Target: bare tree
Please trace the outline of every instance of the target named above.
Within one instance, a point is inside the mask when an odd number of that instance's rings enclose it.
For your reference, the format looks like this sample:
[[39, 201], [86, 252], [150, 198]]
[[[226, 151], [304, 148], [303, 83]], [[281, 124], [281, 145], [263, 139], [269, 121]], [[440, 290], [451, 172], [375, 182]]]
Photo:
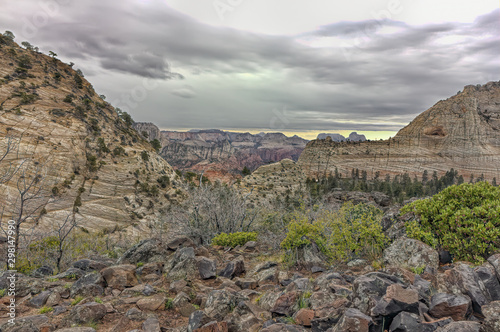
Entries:
[[76, 220], [74, 213], [67, 215], [64, 221], [57, 225], [56, 229], [57, 245], [58, 245], [57, 249], [56, 266], [59, 273], [61, 270], [61, 262], [65, 249], [65, 242], [70, 234], [77, 225]]
[[37, 225], [40, 218], [45, 207], [51, 200], [52, 196], [48, 188], [50, 187], [47, 181], [48, 164], [35, 161], [32, 159], [26, 159], [17, 171], [16, 180], [16, 198], [13, 205], [14, 212], [12, 218], [15, 222], [15, 252], [19, 247], [19, 241], [21, 234], [21, 226], [28, 222], [32, 222], [34, 226]]
[[251, 230], [258, 215], [258, 210], [247, 208], [247, 199], [249, 194], [244, 195], [232, 187], [218, 183], [214, 184], [201, 184], [197, 187], [189, 188], [188, 197], [182, 206], [175, 208], [165, 216], [167, 222], [173, 226], [178, 226], [181, 232], [194, 238], [205, 244], [210, 243], [211, 239], [222, 232], [227, 233], [231, 233]]
[[0, 185], [6, 183], [13, 177], [17, 170], [20, 166], [8, 160], [8, 156], [16, 152], [19, 146], [19, 140], [12, 137], [7, 137], [3, 140], [5, 141], [4, 145], [3, 152], [0, 152], [0, 164], [1, 168], [0, 173]]

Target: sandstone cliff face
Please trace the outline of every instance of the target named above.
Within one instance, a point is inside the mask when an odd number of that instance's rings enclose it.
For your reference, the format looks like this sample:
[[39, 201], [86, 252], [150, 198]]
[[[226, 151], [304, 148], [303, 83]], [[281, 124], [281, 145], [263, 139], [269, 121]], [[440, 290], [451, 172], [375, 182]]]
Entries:
[[321, 176], [333, 173], [336, 166], [343, 175], [348, 176], [353, 168], [367, 171], [369, 176], [373, 176], [376, 172], [395, 174], [407, 172], [419, 176], [425, 170], [443, 173], [451, 168], [458, 170], [467, 180], [472, 172], [476, 178], [482, 174], [490, 180], [494, 177], [500, 179], [500, 82], [491, 82], [481, 86], [466, 86], [462, 92], [446, 100], [441, 101], [420, 115], [404, 128], [392, 139], [383, 141], [346, 143], [337, 143], [329, 139], [312, 141], [307, 146], [298, 161], [308, 176]]
[[160, 153], [172, 166], [182, 170], [193, 170], [199, 172], [204, 171], [213, 178], [220, 178], [230, 174], [237, 175], [245, 166], [252, 170], [266, 164], [288, 158], [297, 161], [307, 141], [297, 136], [288, 137], [281, 133], [271, 133], [260, 135], [253, 135], [249, 133], [235, 133], [218, 130], [206, 130], [185, 132], [165, 131], [160, 131], [155, 125], [147, 123], [137, 123], [133, 126], [141, 133], [146, 132], [149, 139], [159, 139], [163, 147]]
[[[159, 188], [159, 193], [154, 193], [153, 187], [158, 185], [156, 179], [163, 175], [174, 181], [175, 174], [171, 166], [152, 149], [149, 143], [123, 121], [112, 106], [101, 99], [86, 80], [81, 78], [70, 66], [48, 56], [21, 48], [12, 42], [4, 41], [0, 48], [0, 108], [0, 151], [5, 151], [8, 136], [19, 144], [14, 153], [10, 153], [0, 164], [0, 174], [11, 166], [31, 159], [33, 163], [25, 163], [27, 172], [36, 172], [34, 164], [39, 163], [45, 187], [42, 194], [47, 203], [38, 224], [49, 229], [70, 214], [74, 214], [77, 221], [88, 230], [123, 229], [133, 235], [146, 236], [147, 224], [157, 219], [160, 210], [170, 204], [164, 195], [176, 191], [173, 187]], [[19, 204], [16, 183], [22, 173], [18, 172], [12, 179], [0, 187], [0, 198], [6, 221], [16, 212]], [[27, 222], [26, 227], [33, 226]]]

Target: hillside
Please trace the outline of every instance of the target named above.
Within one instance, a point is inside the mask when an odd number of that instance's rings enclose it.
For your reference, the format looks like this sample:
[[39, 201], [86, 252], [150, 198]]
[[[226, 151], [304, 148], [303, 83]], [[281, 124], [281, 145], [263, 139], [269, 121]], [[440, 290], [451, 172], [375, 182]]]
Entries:
[[175, 198], [175, 188], [171, 185], [160, 186], [157, 179], [163, 176], [163, 184], [174, 180], [175, 174], [171, 166], [131, 127], [132, 121], [128, 115], [120, 113], [95, 92], [91, 84], [84, 79], [81, 72], [56, 59], [32, 50], [23, 49], [8, 38], [0, 36], [0, 133], [0, 151], [4, 152], [8, 141], [17, 142], [17, 146], [0, 164], [2, 173], [10, 167], [22, 165], [20, 169], [11, 180], [1, 186], [0, 201], [7, 202], [3, 217], [8, 218], [19, 211], [19, 193], [17, 186], [20, 176], [37, 177], [41, 190], [36, 193], [36, 202], [44, 206], [31, 208], [35, 215], [29, 217], [25, 227], [37, 224], [49, 228], [69, 215], [74, 215], [78, 223], [89, 230], [126, 230], [129, 234], [145, 236], [148, 224], [158, 219], [161, 210], [169, 206], [169, 199]]
[[500, 171], [498, 167], [500, 160], [500, 82], [490, 82], [484, 85], [466, 86], [463, 91], [445, 100], [440, 101], [417, 117], [394, 137], [388, 140], [367, 142], [334, 142], [329, 138], [309, 142], [298, 162], [309, 177], [333, 174], [336, 167], [343, 176], [349, 176], [352, 169], [366, 170], [370, 178], [378, 172], [392, 175], [406, 173], [421, 176], [424, 170], [441, 174], [452, 168], [456, 169], [467, 181], [472, 173], [476, 179], [483, 174], [485, 179], [500, 178]]
[[288, 137], [281, 133], [271, 133], [255, 135], [248, 133], [236, 133], [219, 130], [205, 130], [185, 132], [167, 131], [161, 131], [154, 125], [150, 123], [137, 123], [133, 125], [139, 133], [146, 133], [149, 140], [158, 139], [162, 145], [160, 155], [174, 167], [181, 170], [188, 170], [198, 172], [205, 172], [208, 177], [214, 178], [229, 177], [238, 177], [244, 167], [254, 170], [260, 166], [285, 159], [291, 159], [297, 161], [307, 142], [298, 136]]

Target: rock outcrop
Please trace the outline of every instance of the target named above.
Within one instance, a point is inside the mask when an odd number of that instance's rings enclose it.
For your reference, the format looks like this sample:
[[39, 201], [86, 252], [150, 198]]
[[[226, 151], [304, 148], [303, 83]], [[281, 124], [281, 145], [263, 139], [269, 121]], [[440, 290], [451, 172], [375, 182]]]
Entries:
[[339, 142], [346, 141], [348, 140], [354, 142], [362, 141], [366, 141], [366, 139], [365, 135], [359, 134], [356, 132], [352, 132], [347, 138], [342, 135], [337, 133], [331, 134], [324, 133], [318, 134], [317, 138], [318, 140], [323, 139], [327, 139], [325, 138], [329, 137], [333, 140], [331, 141]]
[[388, 140], [359, 142], [335, 142], [329, 138], [309, 142], [298, 162], [309, 177], [334, 173], [336, 166], [341, 175], [348, 176], [352, 169], [366, 170], [370, 178], [378, 171], [381, 175], [388, 174], [394, 175], [405, 173], [420, 176], [424, 170], [441, 174], [454, 167], [467, 181], [472, 173], [476, 178], [483, 174], [485, 179], [491, 180], [495, 177], [500, 180], [500, 172], [497, 166], [500, 161], [500, 82], [490, 82], [484, 85], [466, 86], [463, 91], [448, 99], [440, 101], [432, 107], [418, 116], [408, 125], [399, 131], [395, 137]]
[[29, 227], [36, 223], [42, 226], [50, 227], [71, 215], [88, 230], [126, 230], [132, 235], [145, 235], [146, 225], [159, 217], [159, 208], [168, 206], [169, 202], [165, 195], [175, 196], [175, 188], [158, 186], [157, 178], [164, 176], [172, 180], [176, 176], [172, 167], [154, 151], [150, 144], [131, 127], [131, 119], [121, 114], [95, 92], [91, 84], [67, 64], [37, 52], [23, 49], [12, 41], [3, 38], [0, 45], [0, 151], [5, 152], [10, 138], [15, 147], [0, 163], [0, 174], [19, 166], [20, 170], [8, 181], [1, 186], [0, 201], [5, 202], [4, 218], [8, 218], [18, 210], [19, 196], [17, 181], [20, 177], [39, 177], [37, 184], [43, 187], [36, 204], [43, 204], [24, 226]]

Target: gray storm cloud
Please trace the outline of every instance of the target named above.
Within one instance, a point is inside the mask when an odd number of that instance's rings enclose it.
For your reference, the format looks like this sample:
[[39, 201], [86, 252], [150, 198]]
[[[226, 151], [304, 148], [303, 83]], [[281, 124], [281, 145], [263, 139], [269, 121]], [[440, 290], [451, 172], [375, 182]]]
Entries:
[[[159, 88], [147, 91], [147, 96], [134, 104], [130, 111], [137, 121], [153, 121], [161, 127], [177, 128], [269, 128], [275, 119], [273, 110], [285, 107], [289, 110], [285, 125], [287, 130], [398, 130], [415, 116], [441, 99], [451, 96], [467, 84], [477, 84], [500, 79], [500, 9], [479, 17], [472, 23], [431, 23], [417, 27], [393, 20], [350, 22], [336, 22], [299, 35], [274, 36], [206, 25], [169, 7], [162, 1], [141, 2], [128, 0], [119, 2], [89, 0], [84, 2], [67, 1], [30, 35], [29, 41], [47, 52], [52, 49], [65, 61], [72, 61], [87, 74], [89, 80], [112, 100], [120, 100], [121, 96], [139, 86], [144, 78], [155, 79]], [[21, 0], [1, 6], [0, 29], [14, 31], [20, 44], [24, 39], [25, 22], [30, 21], [40, 9], [38, 1]], [[315, 48], [303, 40], [320, 40], [333, 37], [339, 43]], [[395, 30], [386, 34], [385, 28]]]

